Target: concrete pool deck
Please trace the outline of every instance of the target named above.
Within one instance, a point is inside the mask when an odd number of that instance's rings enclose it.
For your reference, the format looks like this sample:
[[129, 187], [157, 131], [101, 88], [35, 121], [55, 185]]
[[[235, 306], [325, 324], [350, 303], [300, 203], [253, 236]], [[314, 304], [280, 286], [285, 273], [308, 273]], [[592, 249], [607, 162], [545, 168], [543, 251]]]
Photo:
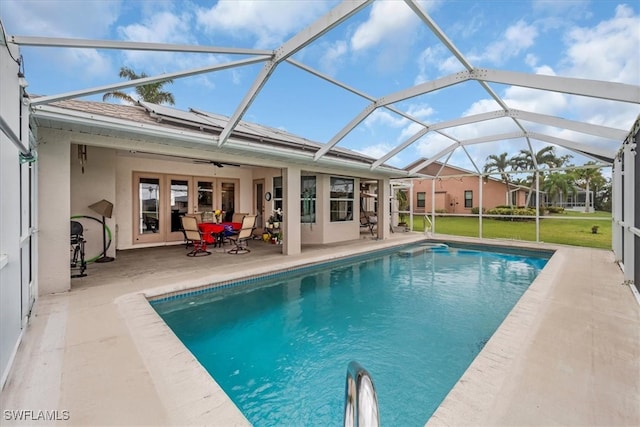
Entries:
[[[425, 235], [414, 233], [395, 233], [392, 238], [381, 242], [368, 239], [321, 247], [305, 247], [300, 256], [282, 257], [277, 246], [253, 241], [251, 254], [236, 256], [220, 253], [196, 259], [184, 256], [184, 247], [162, 247], [119, 252], [115, 263], [90, 265], [87, 277], [73, 280], [72, 291], [38, 298], [12, 370], [0, 397], [4, 425], [41, 425], [47, 422], [9, 420], [10, 411], [57, 411], [60, 425], [249, 425], [246, 420], [148, 305], [146, 297], [199, 285], [282, 269], [423, 239]], [[427, 424], [431, 425], [640, 425], [640, 307], [613, 258], [612, 251], [531, 243], [457, 238], [439, 235], [440, 239], [545, 249], [556, 249], [556, 253]]]

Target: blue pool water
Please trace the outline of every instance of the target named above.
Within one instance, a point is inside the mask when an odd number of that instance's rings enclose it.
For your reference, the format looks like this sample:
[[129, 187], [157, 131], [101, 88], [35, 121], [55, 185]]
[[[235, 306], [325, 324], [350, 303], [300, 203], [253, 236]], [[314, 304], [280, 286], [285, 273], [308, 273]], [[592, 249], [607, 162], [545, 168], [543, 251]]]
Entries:
[[356, 360], [371, 373], [377, 392], [382, 426], [423, 426], [548, 260], [549, 255], [539, 257], [452, 248], [405, 248], [356, 260], [330, 263], [320, 268], [309, 268], [253, 283], [194, 296], [153, 302], [154, 308], [252, 423], [256, 426], [319, 426], [342, 425], [346, 368], [350, 360]]

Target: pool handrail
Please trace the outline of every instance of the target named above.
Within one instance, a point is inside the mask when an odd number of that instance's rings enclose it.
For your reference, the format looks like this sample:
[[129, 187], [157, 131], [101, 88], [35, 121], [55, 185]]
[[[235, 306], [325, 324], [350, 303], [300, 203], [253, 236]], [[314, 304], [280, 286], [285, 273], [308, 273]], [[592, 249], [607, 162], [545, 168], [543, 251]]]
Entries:
[[379, 414], [377, 397], [373, 381], [368, 371], [355, 361], [351, 361], [348, 366], [347, 371], [345, 389], [344, 427], [379, 427]]
[[[424, 232], [425, 234], [429, 234], [432, 230], [433, 228], [433, 224], [431, 219], [429, 215], [425, 214], [424, 217]], [[428, 222], [428, 227], [427, 225]]]

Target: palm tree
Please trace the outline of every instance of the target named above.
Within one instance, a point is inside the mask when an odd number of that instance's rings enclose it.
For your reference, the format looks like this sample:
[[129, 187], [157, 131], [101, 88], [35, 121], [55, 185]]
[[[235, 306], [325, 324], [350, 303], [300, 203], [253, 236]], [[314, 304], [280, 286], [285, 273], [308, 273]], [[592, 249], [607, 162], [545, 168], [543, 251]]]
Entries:
[[509, 192], [509, 174], [505, 172], [509, 169], [511, 169], [512, 165], [512, 160], [508, 158], [508, 153], [504, 152], [503, 154], [497, 155], [492, 154], [487, 157], [487, 162], [484, 166], [484, 172], [487, 173], [492, 172], [496, 172], [500, 173], [502, 179], [505, 183], [506, 187], [506, 192], [509, 206], [511, 203], [511, 198]]
[[[586, 187], [585, 208], [585, 212], [589, 214], [590, 202], [590, 184], [599, 177], [601, 177], [601, 171], [597, 168], [584, 168], [582, 169], [575, 169], [573, 172], [573, 176], [577, 184]], [[593, 161], [590, 161], [585, 164], [585, 166], [597, 164]]]
[[[520, 150], [519, 154], [512, 159], [515, 169], [526, 170], [533, 170], [542, 165], [546, 165], [549, 167], [562, 167], [572, 157], [568, 155], [557, 157], [553, 146], [547, 146], [536, 152], [535, 155], [529, 150]], [[533, 184], [535, 175], [531, 175], [529, 189], [526, 205], [529, 206], [532, 195]], [[543, 187], [545, 176], [543, 172], [540, 172], [540, 179], [542, 182]]]
[[552, 200], [556, 195], [556, 199], [560, 199], [566, 197], [571, 191], [575, 196], [576, 190], [573, 185], [572, 178], [569, 174], [554, 172], [548, 175], [545, 180], [543, 186], [543, 191], [544, 189]]
[[[134, 87], [139, 99], [150, 103], [161, 104], [165, 103], [171, 105], [175, 104], [173, 94], [161, 90], [164, 85], [168, 83], [173, 83], [173, 80], [169, 79], [161, 82], [156, 82]], [[108, 92], [103, 95], [103, 102], [111, 98], [115, 98], [132, 104], [136, 104], [136, 100], [126, 93], [119, 91], [114, 91], [112, 92]], [[143, 72], [139, 75], [134, 71], [127, 67], [121, 67], [119, 74], [119, 76], [133, 81], [142, 78], [149, 77]]]

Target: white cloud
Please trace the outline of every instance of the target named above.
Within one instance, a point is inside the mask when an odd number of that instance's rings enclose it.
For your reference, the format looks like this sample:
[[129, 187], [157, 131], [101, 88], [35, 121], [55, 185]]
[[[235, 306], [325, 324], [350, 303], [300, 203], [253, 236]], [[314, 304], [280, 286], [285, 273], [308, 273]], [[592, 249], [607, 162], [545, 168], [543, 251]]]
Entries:
[[419, 157], [430, 158], [445, 149], [452, 146], [454, 142], [438, 134], [429, 133], [415, 144], [414, 144]]
[[487, 61], [494, 64], [502, 64], [508, 59], [517, 55], [522, 51], [532, 46], [538, 36], [538, 32], [535, 26], [527, 24], [523, 20], [519, 20], [516, 24], [508, 27], [502, 35], [500, 40], [495, 41], [487, 46], [484, 52], [476, 55], [470, 55], [469, 58], [472, 63]]
[[369, 156], [376, 159], [381, 157], [385, 155], [394, 148], [388, 144], [384, 143], [376, 144], [357, 149], [352, 150], [364, 155]]
[[312, 22], [323, 14], [328, 8], [329, 4], [325, 1], [262, 1], [258, 0], [228, 1], [222, 0], [210, 8], [200, 8], [197, 12], [197, 23], [208, 33], [214, 35], [225, 35], [240, 39], [245, 38], [255, 38], [255, 48], [275, 48], [288, 37]]
[[160, 11], [150, 16], [141, 23], [137, 23], [117, 28], [119, 33], [123, 39], [132, 41], [162, 43], [191, 43], [195, 41], [190, 32], [191, 16], [187, 13], [175, 14], [169, 11]]
[[[443, 45], [440, 44], [426, 48], [420, 54], [417, 61], [419, 71], [414, 80], [414, 84], [417, 85], [447, 75], [453, 74], [464, 70], [464, 67], [456, 57], [450, 54]], [[430, 76], [430, 70], [437, 71]]]
[[122, 0], [104, 0], [95, 2], [62, 0], [0, 0], [3, 24], [7, 27], [8, 33], [18, 35], [28, 35], [58, 37], [93, 38], [104, 38], [118, 18], [121, 10]]
[[320, 68], [325, 72], [333, 75], [344, 57], [347, 53], [348, 49], [346, 42], [342, 40], [338, 40], [328, 46], [320, 59]]
[[371, 128], [378, 125], [382, 125], [392, 127], [401, 127], [407, 122], [406, 118], [391, 113], [385, 109], [378, 108], [374, 111], [367, 117], [363, 123], [367, 127]]
[[[122, 0], [107, 0], [95, 2], [60, 0], [39, 1], [25, 0], [0, 0], [1, 17], [7, 33], [13, 35], [50, 37], [102, 39], [107, 37], [112, 26], [118, 18], [121, 11]], [[107, 76], [111, 67], [111, 54], [92, 49], [41, 49], [42, 55], [51, 67], [64, 67], [65, 72], [77, 79], [83, 81], [89, 81], [94, 78]], [[28, 61], [25, 66], [29, 78], [29, 65]]]
[[562, 74], [594, 79], [628, 83], [636, 85], [640, 84], [640, 54], [640, 41], [639, 37], [640, 16], [634, 14], [632, 9], [625, 5], [618, 5], [616, 10], [614, 18], [601, 22], [593, 28], [573, 28], [566, 36], [566, 42], [569, 46], [567, 50], [567, 57], [563, 64]]
[[401, 36], [402, 37], [409, 32], [414, 31], [419, 21], [413, 12], [404, 2], [394, 1], [378, 1], [373, 4], [369, 17], [367, 21], [358, 26], [351, 39], [351, 46], [354, 51], [367, 49], [380, 44], [389, 38]]

